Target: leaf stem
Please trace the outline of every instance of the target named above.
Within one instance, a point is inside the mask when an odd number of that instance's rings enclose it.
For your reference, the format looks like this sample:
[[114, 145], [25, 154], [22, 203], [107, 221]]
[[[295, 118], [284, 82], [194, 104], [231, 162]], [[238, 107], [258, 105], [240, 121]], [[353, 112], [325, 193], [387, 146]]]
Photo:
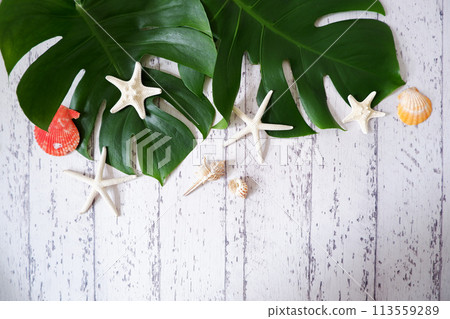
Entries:
[[108, 50], [107, 45], [96, 29], [96, 23], [97, 23], [91, 15], [84, 9], [80, 3], [80, 0], [74, 0], [76, 4], [76, 7], [77, 11], [86, 23], [91, 31], [93, 35], [99, 42], [109, 59], [111, 63], [114, 67], [119, 77], [124, 77], [119, 67], [110, 51]]

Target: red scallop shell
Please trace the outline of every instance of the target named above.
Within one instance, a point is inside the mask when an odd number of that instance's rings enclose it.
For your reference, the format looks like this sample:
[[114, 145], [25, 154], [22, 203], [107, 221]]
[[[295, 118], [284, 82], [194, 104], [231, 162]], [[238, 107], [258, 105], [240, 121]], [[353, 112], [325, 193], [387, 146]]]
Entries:
[[80, 140], [80, 136], [77, 128], [71, 119], [78, 119], [81, 114], [62, 105], [61, 105], [54, 117], [47, 132], [37, 127], [36, 126], [34, 132], [35, 138], [39, 146], [47, 153], [54, 156], [64, 156], [76, 149]]

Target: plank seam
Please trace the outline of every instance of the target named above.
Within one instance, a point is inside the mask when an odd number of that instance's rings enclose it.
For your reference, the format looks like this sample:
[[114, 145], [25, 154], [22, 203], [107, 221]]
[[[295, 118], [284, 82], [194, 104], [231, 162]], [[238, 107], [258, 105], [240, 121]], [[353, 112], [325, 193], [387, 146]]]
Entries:
[[375, 172], [375, 210], [374, 214], [375, 224], [375, 232], [374, 255], [374, 286], [373, 297], [376, 302], [377, 299], [377, 295], [376, 297], [377, 289], [377, 266], [378, 258], [377, 260], [378, 237], [378, 205], [379, 199], [378, 195], [379, 191], [379, 185], [378, 181], [379, 175], [379, 140], [378, 136], [379, 132], [378, 121], [376, 121], [375, 126], [375, 137], [374, 135], [375, 141], [375, 161], [376, 165]]
[[312, 247], [311, 240], [312, 234], [311, 236], [312, 230], [312, 213], [313, 191], [313, 184], [314, 176], [313, 178], [314, 166], [314, 152], [316, 148], [316, 140], [317, 138], [315, 134], [312, 138], [310, 156], [311, 156], [310, 163], [311, 172], [310, 183], [310, 200], [308, 206], [309, 211], [307, 215], [309, 219], [309, 223], [308, 246], [308, 280], [307, 299], [311, 302], [312, 279], [312, 273], [311, 275], [312, 267]]
[[[26, 183], [27, 183], [28, 193], [27, 199], [28, 203], [27, 220], [28, 226], [27, 224], [28, 232], [27, 236], [27, 240], [28, 270], [28, 297], [31, 302], [32, 298], [32, 290], [31, 271], [32, 261], [31, 252], [32, 254], [31, 245], [31, 202], [30, 198], [31, 188], [30, 181], [31, 169], [30, 163], [32, 146], [33, 144], [33, 137], [32, 126], [27, 119], [28, 129], [28, 150], [27, 155], [28, 159], [27, 164], [27, 171], [28, 171]], [[30, 53], [28, 53], [28, 64], [27, 69], [32, 63], [32, 57]]]
[[[93, 300], [97, 302], [97, 285], [96, 252], [96, 208], [95, 201], [93, 206], [92, 204], [92, 228], [93, 244], [92, 242], [93, 248], [93, 254], [92, 258], [93, 262]], [[90, 166], [92, 171], [95, 172], [95, 161], [92, 161], [87, 165]], [[95, 145], [95, 134], [92, 134], [90, 140], [90, 145]], [[93, 150], [95, 150], [95, 147], [93, 147]], [[95, 128], [94, 126], [94, 130], [95, 132]]]
[[28, 158], [27, 163], [27, 170], [28, 172], [26, 180], [28, 191], [27, 202], [28, 200], [27, 207], [28, 207], [27, 212], [27, 228], [28, 232], [27, 237], [27, 244], [28, 266], [28, 298], [31, 302], [32, 298], [31, 293], [31, 240], [30, 236], [31, 232], [31, 203], [29, 195], [31, 191], [30, 180], [31, 169], [30, 165], [31, 151], [33, 140], [32, 126], [28, 122], [28, 150], [27, 154]]
[[[246, 257], [247, 249], [247, 240], [246, 215], [247, 203], [248, 202], [244, 201], [243, 214], [243, 258], [243, 297], [243, 301], [247, 301], [247, 286], [246, 273], [247, 255]], [[245, 69], [245, 73], [244, 75], [246, 84], [244, 88], [244, 93], [245, 97], [244, 102], [244, 109], [246, 113], [248, 112], [247, 107], [247, 67], [250, 65], [248, 56], [247, 56], [244, 63]], [[247, 143], [243, 143], [244, 145], [244, 173], [247, 177], [247, 165], [245, 164], [247, 161]]]
[[[227, 225], [228, 221], [227, 217], [227, 187], [226, 182], [228, 179], [228, 172], [227, 165], [226, 166], [224, 178], [225, 180], [225, 187], [223, 201], [224, 199], [224, 208], [223, 206], [224, 212], [224, 291], [223, 289], [224, 297], [224, 301], [227, 301], [227, 288], [229, 280], [229, 278], [227, 270], [228, 259], [227, 244], [228, 240], [227, 231]], [[224, 152], [224, 158], [226, 164], [227, 162], [227, 151]], [[228, 136], [227, 131], [226, 129], [225, 134], [225, 140], [228, 140]]]
[[[157, 284], [158, 288], [157, 287], [158, 293], [158, 300], [161, 301], [161, 288], [162, 284], [161, 279], [162, 266], [161, 249], [161, 204], [162, 200], [161, 189], [162, 189], [160, 184], [158, 187], [158, 214], [157, 212], [158, 223], [157, 227], [158, 227], [157, 241], [158, 261], [158, 280]], [[156, 58], [155, 59], [157, 64], [156, 69], [161, 70], [161, 61], [159, 57], [158, 57]], [[160, 107], [161, 101], [159, 98], [158, 103], [158, 107]], [[151, 232], [150, 234], [149, 233], [151, 239]]]
[[[379, 196], [378, 198], [379, 192], [379, 184], [378, 180], [379, 176], [379, 132], [378, 119], [375, 123], [375, 161], [376, 165], [375, 172], [375, 211], [374, 215], [375, 221], [375, 232], [374, 255], [374, 278], [373, 283], [374, 287], [373, 288], [373, 296], [374, 300], [377, 300], [377, 266], [378, 258], [377, 254], [378, 242], [378, 210]], [[381, 15], [377, 14], [377, 19], [378, 21]]]
[[441, 111], [441, 147], [440, 151], [442, 168], [441, 173], [441, 207], [439, 219], [440, 226], [439, 243], [439, 265], [437, 277], [438, 283], [438, 292], [437, 299], [441, 301], [442, 280], [442, 276], [443, 260], [442, 256], [443, 238], [443, 220], [444, 198], [444, 171], [445, 167], [444, 162], [445, 162], [444, 157], [444, 86], [445, 80], [444, 82], [445, 73], [444, 75], [445, 59], [445, 19], [445, 5], [444, 0], [442, 0], [442, 28], [441, 32], [442, 46], [442, 52], [441, 61], [442, 65], [441, 70], [441, 100], [442, 104]]

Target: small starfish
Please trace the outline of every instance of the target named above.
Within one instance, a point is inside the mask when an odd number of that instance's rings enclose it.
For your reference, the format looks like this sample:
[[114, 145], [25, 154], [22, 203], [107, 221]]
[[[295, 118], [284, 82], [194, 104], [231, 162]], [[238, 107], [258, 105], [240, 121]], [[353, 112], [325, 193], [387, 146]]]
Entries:
[[259, 134], [259, 130], [272, 131], [284, 131], [291, 130], [294, 128], [291, 126], [275, 124], [262, 123], [261, 120], [272, 96], [273, 92], [274, 91], [270, 91], [265, 98], [260, 107], [257, 113], [253, 119], [251, 119], [245, 115], [242, 111], [235, 107], [233, 109], [237, 116], [243, 120], [248, 126], [242, 130], [238, 132], [227, 141], [224, 145], [226, 147], [234, 143], [241, 138], [251, 133], [253, 136], [256, 146], [258, 154], [258, 159], [261, 164], [264, 162], [262, 154], [262, 146]]
[[347, 122], [357, 121], [359, 124], [363, 133], [367, 135], [369, 127], [368, 123], [370, 119], [384, 117], [387, 113], [376, 111], [371, 108], [371, 104], [377, 93], [373, 91], [363, 102], [359, 102], [351, 95], [349, 95], [348, 99], [352, 108], [352, 112], [348, 116], [343, 119], [343, 123], [349, 123]]
[[136, 61], [134, 72], [132, 78], [128, 81], [124, 81], [119, 79], [112, 76], [106, 76], [106, 80], [116, 86], [121, 92], [121, 97], [117, 103], [113, 106], [110, 112], [114, 114], [118, 112], [126, 107], [130, 105], [134, 107], [141, 119], [145, 119], [145, 105], [144, 103], [147, 98], [150, 97], [161, 94], [162, 90], [158, 88], [147, 87], [142, 84], [141, 71], [142, 73], [142, 67], [140, 63]]
[[95, 198], [99, 193], [104, 200], [105, 200], [117, 216], [120, 215], [114, 204], [108, 194], [105, 190], [105, 188], [123, 183], [138, 178], [135, 175], [118, 178], [103, 180], [102, 176], [106, 161], [107, 151], [106, 147], [103, 147], [102, 151], [101, 158], [95, 179], [90, 178], [83, 175], [79, 173], [71, 171], [63, 171], [67, 174], [78, 180], [93, 186], [90, 194], [84, 205], [81, 209], [81, 215], [87, 212], [91, 206]]

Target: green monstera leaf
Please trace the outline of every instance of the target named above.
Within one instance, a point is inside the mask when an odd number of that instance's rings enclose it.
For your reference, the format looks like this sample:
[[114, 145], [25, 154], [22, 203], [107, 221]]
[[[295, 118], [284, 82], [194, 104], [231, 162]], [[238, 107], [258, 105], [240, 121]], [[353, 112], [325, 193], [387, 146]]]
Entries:
[[[104, 79], [108, 74], [127, 81], [131, 77], [135, 63], [148, 54], [174, 61], [190, 72], [212, 76], [216, 58], [216, 50], [206, 14], [200, 0], [2, 0], [0, 7], [0, 47], [8, 74], [27, 52], [40, 43], [56, 37], [62, 38], [34, 62], [24, 74], [18, 86], [17, 93], [21, 108], [32, 123], [46, 130], [78, 73], [84, 69], [84, 74], [76, 89], [70, 106], [82, 114], [76, 123], [82, 137], [78, 152], [89, 158], [88, 146], [102, 102], [106, 99], [107, 105], [102, 120], [99, 145], [108, 147], [108, 163], [126, 173], [132, 173], [127, 158], [127, 143], [132, 136], [141, 136], [143, 131], [154, 138], [144, 138], [145, 145], [138, 150], [143, 173], [155, 177], [162, 183], [169, 173], [187, 156], [194, 146], [192, 133], [182, 122], [157, 108], [151, 99], [147, 100], [147, 118], [142, 121], [132, 107], [112, 116], [108, 111], [120, 97], [120, 91]], [[190, 91], [180, 79], [165, 73], [148, 70], [149, 75], [144, 75], [144, 83], [163, 89], [161, 97], [167, 101], [197, 127], [205, 138], [208, 134], [214, 121], [215, 109], [203, 95], [198, 93], [198, 86], [192, 86]], [[166, 156], [166, 149], [171, 149], [170, 161], [162, 165]], [[150, 151], [156, 159], [142, 161]], [[164, 138], [164, 149], [157, 149]]]
[[320, 18], [330, 14], [351, 11], [372, 11], [384, 15], [384, 10], [380, 2], [372, 0], [203, 0], [214, 35], [218, 38], [218, 55], [213, 78], [213, 92], [215, 105], [226, 121], [229, 121], [235, 99], [239, 89], [243, 54], [247, 52], [252, 63], [261, 65], [262, 80], [258, 96], [259, 103], [268, 91], [274, 90], [272, 103], [265, 115], [264, 122], [279, 123], [295, 126], [292, 131], [278, 132], [268, 132], [271, 136], [282, 137], [302, 136], [314, 133], [302, 117], [289, 90], [282, 67], [283, 61], [289, 61], [293, 74], [296, 79], [300, 97], [304, 110], [315, 125], [322, 129], [339, 127], [329, 110], [323, 81], [325, 76], [329, 75], [337, 90], [345, 100], [350, 93], [362, 101], [371, 91], [377, 91], [376, 105], [404, 83], [399, 74], [399, 66], [392, 34], [390, 29], [384, 22], [368, 19], [341, 21], [318, 27], [316, 23]]

